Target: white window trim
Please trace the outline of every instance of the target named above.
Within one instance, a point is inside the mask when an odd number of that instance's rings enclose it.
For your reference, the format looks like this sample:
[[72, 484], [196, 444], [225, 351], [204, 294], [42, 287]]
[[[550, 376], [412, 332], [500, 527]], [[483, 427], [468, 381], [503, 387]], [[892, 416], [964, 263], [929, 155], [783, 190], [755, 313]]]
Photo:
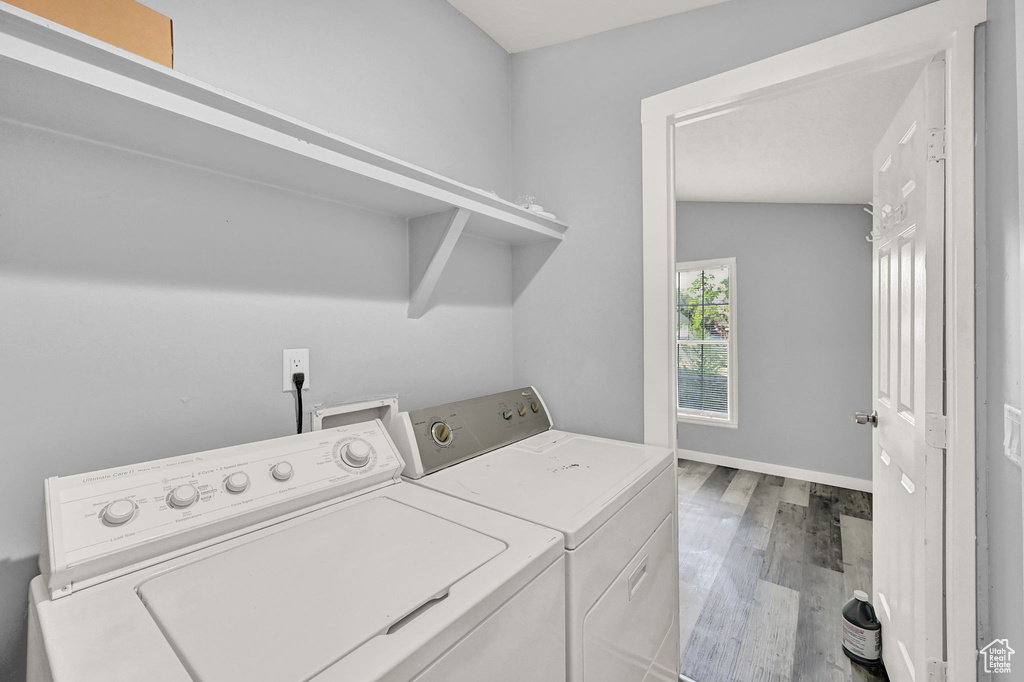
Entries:
[[[730, 285], [729, 290], [729, 338], [727, 343], [729, 364], [727, 382], [728, 404], [728, 418], [712, 416], [678, 408], [678, 372], [677, 363], [673, 363], [673, 380], [677, 422], [732, 428], [738, 428], [738, 403], [736, 390], [738, 373], [737, 352], [738, 342], [736, 305], [737, 301], [736, 270], [736, 257], [681, 262], [676, 263], [676, 271], [705, 269], [717, 267], [728, 267]], [[672, 296], [673, 320], [676, 314], [677, 297]], [[674, 337], [678, 330], [673, 329]]]

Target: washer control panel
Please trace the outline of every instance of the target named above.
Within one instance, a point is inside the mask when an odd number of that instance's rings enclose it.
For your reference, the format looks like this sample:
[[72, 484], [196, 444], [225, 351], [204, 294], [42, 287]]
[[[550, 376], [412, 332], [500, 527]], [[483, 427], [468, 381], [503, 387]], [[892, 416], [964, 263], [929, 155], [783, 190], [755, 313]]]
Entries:
[[543, 402], [532, 386], [500, 393], [399, 414], [390, 427], [406, 463], [405, 476], [415, 478], [524, 439], [550, 429], [552, 424]]
[[210, 538], [211, 525], [222, 533], [397, 480], [404, 466], [380, 420], [265, 441], [72, 476], [47, 479], [47, 548], [51, 574], [69, 570], [79, 579], [95, 574], [95, 570], [74, 570], [92, 563], [114, 570], [135, 563], [149, 554]]

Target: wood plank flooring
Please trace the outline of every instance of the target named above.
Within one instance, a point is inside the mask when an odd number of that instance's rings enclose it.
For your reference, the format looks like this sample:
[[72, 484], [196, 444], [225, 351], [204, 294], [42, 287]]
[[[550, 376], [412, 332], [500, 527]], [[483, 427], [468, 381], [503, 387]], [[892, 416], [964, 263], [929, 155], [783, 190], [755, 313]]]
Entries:
[[679, 536], [681, 673], [695, 682], [876, 682], [888, 679], [883, 673], [852, 664], [841, 650], [841, 607], [857, 588], [871, 593], [871, 496], [866, 493], [690, 461], [679, 460]]

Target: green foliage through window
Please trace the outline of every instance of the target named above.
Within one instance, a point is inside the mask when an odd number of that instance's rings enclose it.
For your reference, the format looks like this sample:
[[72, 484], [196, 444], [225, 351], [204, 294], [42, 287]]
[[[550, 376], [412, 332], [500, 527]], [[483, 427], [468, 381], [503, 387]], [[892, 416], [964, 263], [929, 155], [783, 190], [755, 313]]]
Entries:
[[729, 268], [724, 265], [696, 270], [681, 270], [677, 272], [677, 348], [678, 370], [678, 406], [680, 410], [718, 417], [728, 416], [728, 387], [730, 308], [730, 291]]

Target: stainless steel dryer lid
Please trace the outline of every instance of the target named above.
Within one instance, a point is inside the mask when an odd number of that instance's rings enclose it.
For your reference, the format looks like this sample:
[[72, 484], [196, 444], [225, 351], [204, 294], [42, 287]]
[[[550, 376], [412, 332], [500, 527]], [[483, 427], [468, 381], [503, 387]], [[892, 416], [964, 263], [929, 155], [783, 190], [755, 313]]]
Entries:
[[503, 542], [386, 497], [376, 497], [152, 578], [138, 588], [140, 598], [196, 682], [296, 682], [309, 679], [373, 638], [384, 635], [411, 612], [447, 592], [450, 586], [506, 549]]

